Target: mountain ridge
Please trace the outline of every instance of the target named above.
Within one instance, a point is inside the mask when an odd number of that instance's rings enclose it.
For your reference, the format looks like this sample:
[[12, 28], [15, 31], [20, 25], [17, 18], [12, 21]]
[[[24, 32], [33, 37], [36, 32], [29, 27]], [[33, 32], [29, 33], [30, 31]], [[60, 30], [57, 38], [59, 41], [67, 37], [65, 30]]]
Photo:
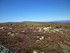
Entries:
[[[36, 21], [28, 21], [16, 22], [3, 22], [2, 24], [6, 23], [7, 24], [12, 24], [12, 23], [16, 24], [19, 23], [17, 24], [24, 23], [70, 23], [70, 20], [65, 20], [67, 21], [49, 21], [51, 22], [44, 21], [40, 22]], [[1, 24], [1, 23], [0, 22], [0, 24]]]

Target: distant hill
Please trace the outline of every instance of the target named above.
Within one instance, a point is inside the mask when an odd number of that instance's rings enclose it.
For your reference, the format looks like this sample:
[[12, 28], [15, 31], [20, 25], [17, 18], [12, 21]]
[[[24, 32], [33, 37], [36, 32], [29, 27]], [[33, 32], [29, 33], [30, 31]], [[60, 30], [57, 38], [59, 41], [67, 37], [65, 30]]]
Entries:
[[66, 21], [55, 21], [49, 23], [70, 23], [70, 20]]
[[37, 22], [29, 21], [17, 22], [8, 22], [0, 23], [1, 24], [16, 24], [25, 23], [23, 24], [28, 23], [43, 23], [41, 24], [48, 23], [70, 23], [70, 20], [66, 21], [58, 21], [46, 22]]

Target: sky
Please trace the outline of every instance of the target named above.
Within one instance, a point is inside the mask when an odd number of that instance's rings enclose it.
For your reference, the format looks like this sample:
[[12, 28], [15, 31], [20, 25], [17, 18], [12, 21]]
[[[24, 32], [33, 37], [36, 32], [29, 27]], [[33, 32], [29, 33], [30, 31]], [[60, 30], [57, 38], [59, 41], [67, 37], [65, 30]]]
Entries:
[[45, 22], [57, 21], [64, 20], [70, 20], [70, 0], [0, 0], [0, 22], [15, 22], [30, 21], [35, 21], [42, 22], [40, 21]]

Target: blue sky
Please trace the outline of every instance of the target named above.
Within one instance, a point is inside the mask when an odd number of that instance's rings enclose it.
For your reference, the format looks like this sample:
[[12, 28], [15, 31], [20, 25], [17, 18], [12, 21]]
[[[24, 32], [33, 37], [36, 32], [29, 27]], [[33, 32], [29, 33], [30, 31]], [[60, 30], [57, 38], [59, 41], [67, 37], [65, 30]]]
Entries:
[[29, 21], [42, 21], [46, 22], [53, 21], [68, 20], [70, 20], [70, 0], [0, 0], [0, 22], [14, 22]]

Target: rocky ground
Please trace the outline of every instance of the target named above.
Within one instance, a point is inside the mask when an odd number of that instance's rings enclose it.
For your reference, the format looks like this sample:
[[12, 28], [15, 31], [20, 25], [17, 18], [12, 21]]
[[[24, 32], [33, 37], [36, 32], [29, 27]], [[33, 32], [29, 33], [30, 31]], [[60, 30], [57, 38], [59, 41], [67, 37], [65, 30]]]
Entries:
[[[12, 24], [12, 23], [8, 23], [8, 24], [7, 23], [5, 24], [3, 23], [3, 24], [0, 24], [0, 44], [1, 46], [0, 46], [0, 53], [5, 53], [6, 52], [6, 53], [70, 53], [70, 24], [54, 24], [54, 23], [19, 23], [19, 24]], [[6, 52], [6, 50], [3, 49], [2, 51], [1, 49], [3, 45], [4, 48], [8, 48], [8, 51], [11, 50], [11, 52]], [[4, 52], [2, 52], [4, 50]]]

